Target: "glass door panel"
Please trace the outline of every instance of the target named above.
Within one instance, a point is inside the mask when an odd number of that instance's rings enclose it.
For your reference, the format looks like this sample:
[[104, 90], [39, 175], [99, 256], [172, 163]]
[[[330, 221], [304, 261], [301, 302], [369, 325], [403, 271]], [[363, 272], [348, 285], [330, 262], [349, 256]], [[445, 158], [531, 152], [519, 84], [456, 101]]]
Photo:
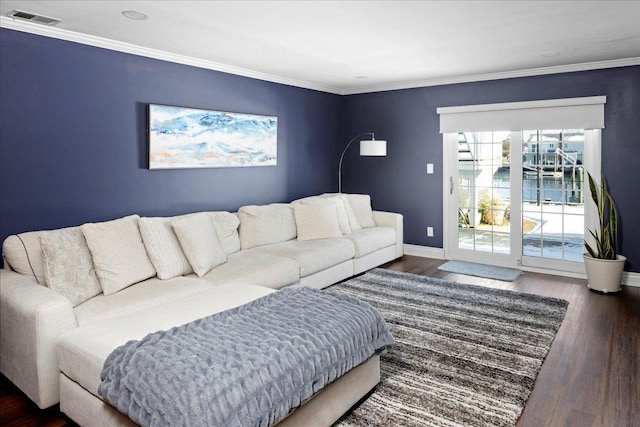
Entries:
[[540, 258], [563, 261], [582, 262], [584, 231], [584, 194], [583, 190], [584, 174], [583, 164], [584, 158], [584, 130], [530, 130], [523, 132], [522, 168], [523, 172], [522, 201], [522, 254], [526, 257]]
[[465, 132], [458, 135], [457, 182], [458, 237], [457, 242], [458, 249], [500, 254], [511, 254], [510, 233], [510, 211], [511, 189], [509, 173], [510, 132]]

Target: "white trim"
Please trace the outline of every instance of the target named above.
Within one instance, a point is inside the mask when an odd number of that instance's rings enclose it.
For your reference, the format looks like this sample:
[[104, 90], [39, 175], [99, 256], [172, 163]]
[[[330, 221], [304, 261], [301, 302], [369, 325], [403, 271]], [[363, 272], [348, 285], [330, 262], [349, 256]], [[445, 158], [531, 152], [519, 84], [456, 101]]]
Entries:
[[606, 103], [606, 96], [591, 96], [589, 97], [579, 97], [573, 98], [551, 99], [528, 101], [470, 105], [443, 107], [438, 107], [436, 111], [439, 114], [462, 113], [484, 111], [495, 111], [519, 109], [549, 108], [554, 107], [559, 107], [581, 105], [593, 105]]
[[604, 128], [604, 106], [606, 102], [606, 96], [583, 97], [531, 101], [444, 107], [437, 107], [440, 123], [440, 134], [464, 131], [519, 131], [531, 129], [599, 129]]
[[[419, 257], [443, 260], [449, 260], [444, 255], [444, 249], [410, 244], [404, 244], [404, 254]], [[554, 270], [527, 266], [517, 266], [519, 267], [508, 266], [512, 268], [519, 268], [524, 271], [563, 277], [568, 277], [586, 280], [586, 274]], [[622, 278], [622, 285], [633, 287], [640, 287], [640, 273], [630, 272], [624, 271]]]
[[9, 18], [5, 16], [0, 16], [0, 28], [4, 28], [92, 46], [202, 68], [277, 83], [341, 95], [348, 95], [454, 84], [563, 73], [632, 66], [640, 65], [640, 57], [635, 57], [606, 61], [600, 61], [511, 71], [432, 79], [419, 80], [410, 82], [375, 85], [364, 87], [338, 87], [298, 80], [219, 63], [125, 43], [113, 40], [79, 33], [59, 28], [25, 22]]
[[640, 287], [640, 273], [630, 272], [623, 272], [622, 280], [622, 284], [627, 286], [636, 287]]
[[410, 244], [404, 244], [403, 246], [405, 255], [409, 255], [421, 257], [425, 258], [440, 259], [445, 260], [445, 256], [444, 249]]
[[584, 165], [585, 170], [583, 186], [584, 198], [584, 234], [585, 240], [593, 246], [595, 246], [595, 242], [588, 230], [597, 230], [599, 227], [599, 223], [597, 207], [593, 201], [591, 195], [587, 173], [591, 173], [597, 184], [600, 184], [602, 157], [602, 152], [601, 129], [595, 129], [589, 131], [585, 130], [584, 159]]
[[443, 246], [444, 246], [443, 253], [446, 258], [453, 258], [451, 251], [457, 244], [457, 234], [448, 232], [450, 230], [457, 229], [458, 223], [458, 216], [457, 209], [454, 209], [451, 199], [458, 201], [457, 188], [457, 183], [453, 181], [453, 172], [457, 163], [458, 147], [458, 134], [443, 134], [443, 225], [444, 235]]
[[149, 48], [95, 36], [75, 32], [58, 28], [15, 20], [4, 16], [0, 16], [0, 28], [4, 28], [43, 36], [131, 54], [181, 64], [242, 76], [265, 81], [336, 94], [341, 94], [341, 89], [333, 86], [327, 86], [284, 77], [220, 63]]
[[375, 85], [350, 89], [344, 89], [341, 94], [346, 95], [407, 89], [465, 83], [505, 79], [524, 77], [555, 74], [602, 69], [623, 67], [640, 65], [640, 57], [633, 57], [607, 61], [598, 61], [574, 64], [520, 70], [452, 77], [437, 79], [431, 79], [402, 83], [396, 83], [384, 85]]

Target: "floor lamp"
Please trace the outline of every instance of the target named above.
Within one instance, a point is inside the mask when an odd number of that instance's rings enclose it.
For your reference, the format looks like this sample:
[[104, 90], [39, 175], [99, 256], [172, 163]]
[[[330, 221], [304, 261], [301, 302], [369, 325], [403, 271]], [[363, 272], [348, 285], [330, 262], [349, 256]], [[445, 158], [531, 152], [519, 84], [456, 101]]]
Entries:
[[371, 135], [371, 140], [360, 140], [360, 156], [386, 156], [386, 140], [375, 140], [374, 133], [370, 132], [365, 133], [361, 133], [352, 138], [342, 152], [339, 163], [339, 193], [342, 193], [342, 181], [341, 174], [343, 158], [348, 149], [357, 138], [366, 135]]

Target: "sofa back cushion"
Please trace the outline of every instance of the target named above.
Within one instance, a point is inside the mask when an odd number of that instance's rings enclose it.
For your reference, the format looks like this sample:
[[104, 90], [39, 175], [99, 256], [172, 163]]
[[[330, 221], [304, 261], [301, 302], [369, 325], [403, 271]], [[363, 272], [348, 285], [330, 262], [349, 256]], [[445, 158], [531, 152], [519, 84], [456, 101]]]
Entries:
[[47, 287], [63, 295], [69, 299], [74, 307], [91, 298], [102, 293], [102, 290], [94, 269], [91, 252], [88, 247], [83, 234], [79, 227], [75, 227], [58, 230], [40, 232], [41, 247], [44, 257], [45, 278]]
[[292, 207], [287, 204], [271, 204], [262, 206], [250, 205], [241, 207], [238, 212], [238, 217], [240, 221], [239, 235], [242, 249], [244, 250], [259, 246], [291, 240], [297, 237], [297, 232], [296, 225]]
[[138, 226], [139, 215], [132, 215], [127, 217], [105, 222], [83, 224], [81, 228], [91, 252], [94, 266], [104, 294], [110, 295], [133, 284], [149, 278], [155, 276], [156, 272], [147, 254]]
[[296, 224], [298, 234], [297, 239], [300, 241], [335, 238], [339, 238], [343, 237], [340, 227], [335, 203], [325, 204], [312, 204], [310, 205], [298, 203], [293, 205]]
[[[294, 208], [297, 204], [320, 206], [334, 206], [337, 214], [340, 230], [342, 234], [349, 234], [352, 232], [344, 198], [338, 197], [333, 197], [311, 196], [293, 201], [291, 204]], [[298, 228], [298, 235], [300, 234], [300, 230]]]
[[172, 227], [171, 222], [174, 218], [168, 217], [144, 217], [139, 219], [139, 229], [148, 255], [157, 273], [158, 278], [164, 280], [179, 276], [185, 275], [194, 272], [183, 251], [179, 241]]
[[356, 221], [358, 224], [357, 228], [352, 226], [352, 229], [368, 228], [377, 226], [373, 218], [373, 213], [371, 203], [371, 199], [369, 195], [365, 194], [337, 193], [325, 193], [320, 197], [333, 197], [337, 196], [346, 200], [345, 205], [352, 210], [349, 211], [350, 216], [350, 220], [354, 220], [351, 215], [355, 216]]
[[211, 217], [219, 239], [222, 246], [227, 256], [239, 251], [241, 249], [241, 245], [238, 230], [240, 223], [238, 216], [232, 213], [224, 211], [218, 211], [214, 212], [210, 212]]
[[353, 210], [357, 218], [358, 222], [362, 228], [368, 228], [376, 226], [373, 215], [370, 196], [366, 194], [345, 194], [350, 203]]
[[44, 259], [40, 241], [40, 235], [45, 231], [32, 231], [9, 236], [4, 240], [2, 248], [3, 255], [5, 262], [10, 268], [18, 273], [27, 277], [46, 287], [46, 282], [44, 264]]
[[349, 199], [345, 193], [325, 193], [316, 197], [323, 198], [336, 198], [340, 199], [343, 203], [348, 218], [349, 224], [351, 231], [358, 230], [362, 228], [358, 221], [357, 217]]

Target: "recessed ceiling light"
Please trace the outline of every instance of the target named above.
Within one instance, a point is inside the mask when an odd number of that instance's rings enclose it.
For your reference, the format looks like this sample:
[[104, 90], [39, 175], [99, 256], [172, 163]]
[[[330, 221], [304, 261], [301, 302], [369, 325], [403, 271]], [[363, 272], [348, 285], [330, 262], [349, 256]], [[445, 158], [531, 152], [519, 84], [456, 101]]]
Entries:
[[137, 11], [131, 10], [127, 10], [129, 11], [124, 11], [123, 10], [122, 15], [130, 19], [135, 20], [145, 20], [149, 18], [147, 14]]

